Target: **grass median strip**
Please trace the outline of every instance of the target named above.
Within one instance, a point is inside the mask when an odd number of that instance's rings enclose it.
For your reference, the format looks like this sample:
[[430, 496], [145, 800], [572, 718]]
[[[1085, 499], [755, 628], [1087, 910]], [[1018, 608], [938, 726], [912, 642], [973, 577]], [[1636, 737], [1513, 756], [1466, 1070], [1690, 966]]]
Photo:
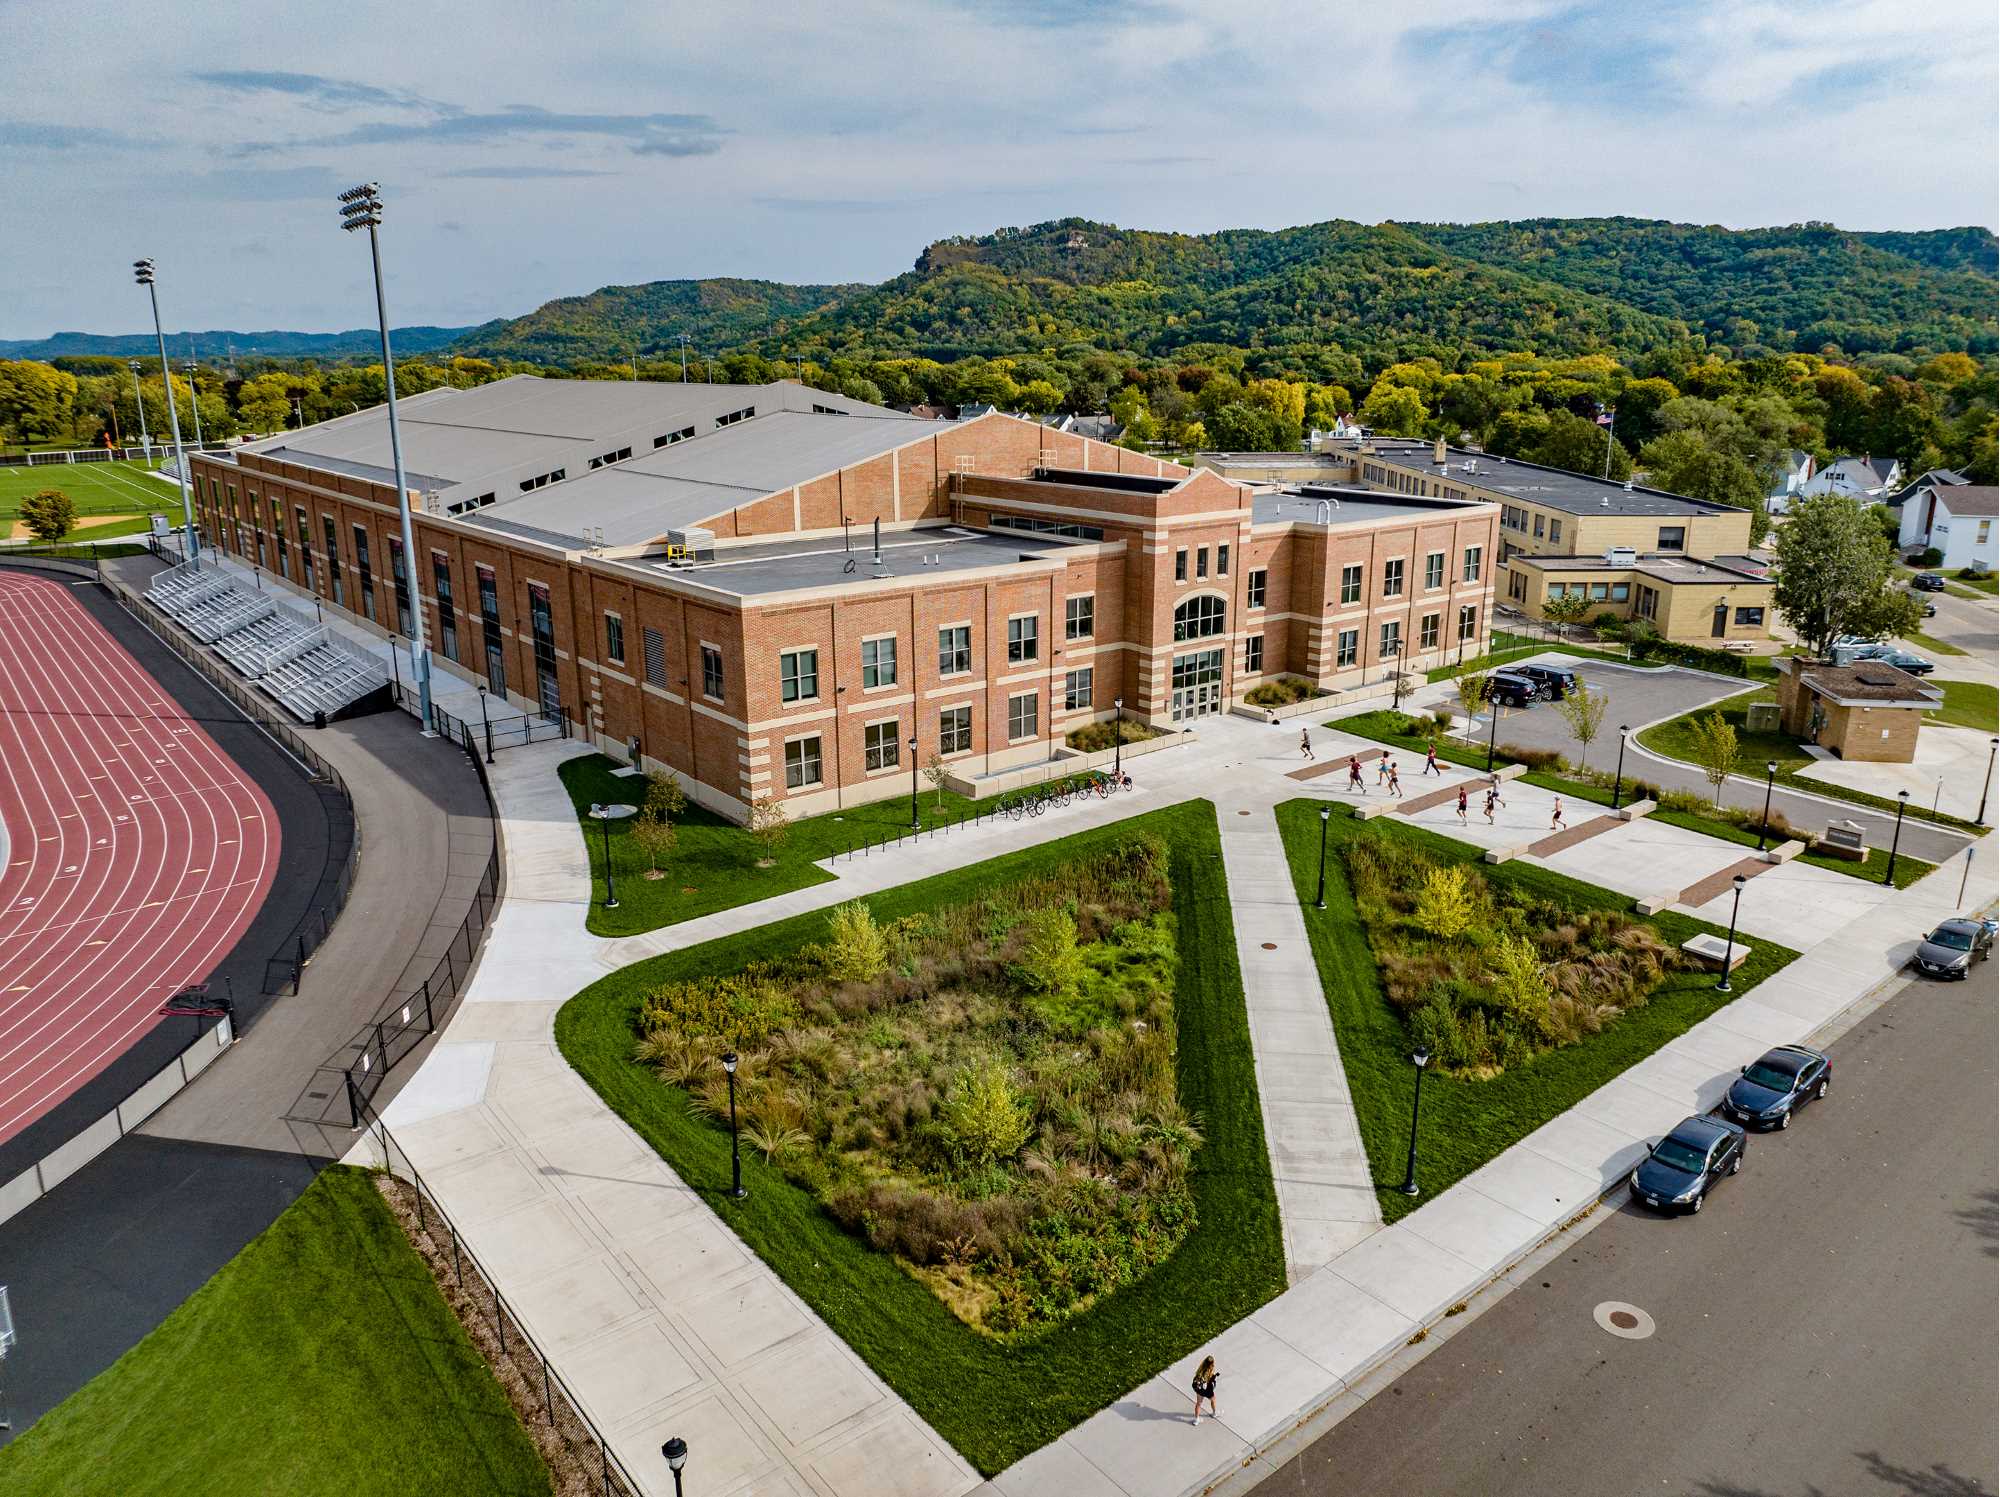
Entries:
[[[1363, 926], [1346, 871], [1345, 845], [1356, 838], [1376, 837], [1413, 846], [1438, 865], [1477, 867], [1481, 850], [1385, 817], [1368, 823], [1338, 813], [1327, 822], [1326, 910], [1314, 909], [1322, 801], [1303, 799], [1279, 805], [1277, 814], [1385, 1221], [1393, 1221], [1473, 1171], [1731, 1000], [1716, 990], [1713, 973], [1672, 971], [1649, 996], [1592, 1037], [1511, 1065], [1484, 1081], [1438, 1073], [1426, 1081], [1418, 1148], [1418, 1175], [1425, 1195], [1412, 1199], [1399, 1192], [1408, 1146], [1413, 1075], [1411, 1028], [1385, 996], [1376, 955]], [[1631, 899], [1530, 865], [1511, 863], [1477, 869], [1494, 887], [1546, 899], [1574, 911], [1632, 911]], [[1759, 940], [1732, 979], [1737, 998], [1796, 958], [1793, 951]], [[1672, 948], [1701, 932], [1726, 933], [1702, 921], [1666, 912], [1644, 920]]]
[[548, 1494], [548, 1472], [488, 1368], [467, 1338], [366, 1172], [334, 1166], [323, 1171], [300, 1199], [137, 1346], [0, 1452], [0, 1489], [55, 1497], [140, 1497], [198, 1492], [207, 1497], [356, 1497], [360, 1494]]
[[689, 1109], [685, 1095], [633, 1058], [643, 999], [666, 982], [739, 969], [827, 938], [828, 916], [810, 913], [636, 964], [577, 994], [557, 1015], [556, 1040], [569, 1062], [791, 1287], [927, 1421], [981, 1471], [992, 1475], [1055, 1437], [1271, 1298], [1284, 1287], [1283, 1253], [1214, 809], [1197, 800], [870, 896], [865, 901], [878, 923], [960, 902], [1149, 835], [1167, 846], [1178, 962], [1174, 999], [1177, 1095], [1204, 1135], [1188, 1182], [1198, 1223], [1151, 1273], [1042, 1334], [1002, 1340], [973, 1330], [893, 1257], [842, 1229], [811, 1195], [750, 1149], [743, 1152], [747, 1199], [731, 1200], [729, 1135]]

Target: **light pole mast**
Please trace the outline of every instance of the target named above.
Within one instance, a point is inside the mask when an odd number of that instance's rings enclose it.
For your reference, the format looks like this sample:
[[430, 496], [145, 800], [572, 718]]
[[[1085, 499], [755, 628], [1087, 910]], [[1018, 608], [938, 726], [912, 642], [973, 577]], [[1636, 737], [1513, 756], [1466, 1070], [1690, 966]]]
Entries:
[[378, 233], [383, 208], [378, 184], [370, 182], [339, 194], [343, 230], [367, 229], [370, 244], [384, 369], [389, 432], [398, 502], [405, 583], [411, 596], [412, 628], [411, 658], [420, 696], [420, 720], [424, 735], [433, 737], [430, 659], [407, 484], [401, 446], [389, 325], [384, 294]]
[[194, 378], [197, 365], [192, 359], [182, 365], [190, 387], [191, 408], [194, 420], [197, 451], [201, 450], [204, 444], [198, 402], [198, 392]]
[[187, 460], [181, 441], [176, 402], [172, 388], [170, 367], [159, 312], [153, 260], [143, 259], [133, 262], [136, 281], [148, 289], [154, 318], [166, 400], [169, 415], [184, 514], [185, 560], [198, 560], [199, 546], [192, 506], [192, 492]]
[[133, 359], [128, 362], [134, 380], [135, 400], [142, 437], [142, 446], [149, 466], [151, 461], [150, 444], [150, 437], [147, 429], [140, 378], [141, 365], [139, 360]]

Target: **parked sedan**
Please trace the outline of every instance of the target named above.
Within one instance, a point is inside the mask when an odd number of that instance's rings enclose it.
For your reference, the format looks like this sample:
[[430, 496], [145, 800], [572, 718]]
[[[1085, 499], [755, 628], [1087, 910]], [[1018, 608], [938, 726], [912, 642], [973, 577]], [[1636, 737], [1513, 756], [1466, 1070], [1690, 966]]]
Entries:
[[1918, 971], [1928, 976], [1950, 979], [1965, 979], [1972, 963], [1991, 954], [1994, 937], [1986, 922], [1976, 920], [1952, 919], [1943, 922], [1927, 935], [1914, 954], [1913, 963]]
[[1936, 667], [1928, 659], [1897, 649], [1893, 649], [1875, 655], [1872, 659], [1913, 675], [1922, 676], [1930, 674]]
[[1725, 1117], [1753, 1128], [1789, 1129], [1795, 1109], [1826, 1095], [1830, 1087], [1831, 1061], [1824, 1054], [1796, 1044], [1774, 1048], [1751, 1065], [1743, 1067], [1738, 1081], [1730, 1086], [1721, 1108]]
[[1914, 590], [1928, 592], [1942, 592], [1946, 590], [1946, 582], [1942, 575], [1934, 572], [1922, 572], [1913, 577], [1909, 585]]
[[1741, 1170], [1745, 1148], [1745, 1131], [1740, 1125], [1705, 1116], [1688, 1117], [1657, 1143], [1628, 1178], [1634, 1201], [1659, 1210], [1680, 1209], [1699, 1213], [1709, 1190], [1718, 1179]]

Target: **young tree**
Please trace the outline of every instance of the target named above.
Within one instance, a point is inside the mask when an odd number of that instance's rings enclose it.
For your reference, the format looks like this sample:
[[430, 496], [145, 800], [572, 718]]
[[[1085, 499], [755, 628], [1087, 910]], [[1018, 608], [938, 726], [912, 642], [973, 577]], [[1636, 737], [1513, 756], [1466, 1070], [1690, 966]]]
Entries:
[[75, 505], [66, 493], [58, 489], [45, 489], [25, 497], [20, 503], [20, 517], [37, 540], [59, 541], [74, 528], [76, 516]]
[[656, 880], [664, 876], [659, 866], [662, 859], [671, 855], [677, 842], [677, 830], [674, 823], [649, 802], [634, 821], [629, 836], [647, 858], [650, 866], [644, 876], [649, 880]]
[[1692, 728], [1695, 761], [1713, 787], [1715, 803], [1719, 806], [1722, 790], [1739, 763], [1740, 755], [1736, 732], [1719, 711], [1712, 711], [1704, 718], [1697, 719]]
[[825, 947], [825, 968], [831, 976], [840, 981], [867, 981], [879, 976], [887, 965], [888, 949], [886, 940], [865, 903], [855, 900], [836, 907], [829, 915], [829, 939]]
[[1072, 989], [1083, 977], [1085, 964], [1077, 945], [1078, 934], [1074, 919], [1062, 909], [1044, 909], [1032, 913], [1021, 923], [1025, 938], [1019, 948], [1013, 974], [1021, 985], [1033, 992], [1060, 995]]
[[1921, 623], [1921, 604], [1908, 593], [1892, 586], [1895, 553], [1879, 527], [1858, 502], [1848, 496], [1831, 494], [1808, 497], [1795, 503], [1775, 539], [1778, 573], [1773, 600], [1779, 614], [1814, 656], [1827, 657], [1836, 638], [1846, 634], [1890, 636], [1905, 635]]
[[1486, 692], [1491, 673], [1473, 670], [1463, 671], [1454, 678], [1454, 684], [1462, 711], [1467, 721], [1466, 736], [1470, 739], [1472, 721], [1486, 705]]
[[777, 851], [789, 832], [789, 821], [783, 805], [772, 797], [766, 795], [754, 801], [751, 807], [748, 830], [757, 841], [763, 853], [756, 864], [760, 867], [774, 866]]
[[1434, 867], [1427, 872], [1417, 897], [1414, 918], [1419, 926], [1440, 939], [1449, 940], [1464, 932], [1473, 923], [1476, 907], [1465, 866], [1454, 864]]
[[942, 797], [946, 789], [949, 771], [941, 753], [933, 750], [925, 764], [924, 773], [936, 792], [936, 807], [941, 810], [942, 806]]
[[1586, 766], [1589, 746], [1599, 734], [1608, 706], [1608, 700], [1603, 692], [1593, 692], [1580, 681], [1575, 690], [1557, 701], [1556, 707], [1580, 747], [1578, 768]]
[[686, 798], [684, 789], [676, 776], [657, 771], [646, 775], [645, 809], [656, 812], [662, 819], [669, 820], [679, 816], [685, 810]]
[[1581, 622], [1589, 609], [1589, 600], [1582, 591], [1566, 591], [1562, 597], [1549, 597], [1542, 603], [1542, 613], [1545, 620], [1555, 625], [1559, 639], [1568, 627]]

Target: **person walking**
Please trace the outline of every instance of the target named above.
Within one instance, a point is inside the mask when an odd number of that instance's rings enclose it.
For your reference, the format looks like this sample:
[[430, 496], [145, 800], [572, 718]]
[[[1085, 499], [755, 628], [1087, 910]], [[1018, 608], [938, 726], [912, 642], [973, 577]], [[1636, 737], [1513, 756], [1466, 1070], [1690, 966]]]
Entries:
[[1564, 819], [1563, 808], [1561, 797], [1557, 795], [1554, 800], [1551, 825], [1551, 830], [1566, 829], [1566, 823]]
[[1349, 788], [1365, 795], [1365, 785], [1360, 764], [1358, 757], [1351, 755], [1348, 768], [1349, 772]]
[[1403, 795], [1400, 785], [1398, 767], [1395, 762], [1391, 759], [1388, 770], [1388, 787], [1392, 797], [1399, 798]]
[[1442, 770], [1438, 763], [1436, 743], [1434, 737], [1427, 746], [1426, 763], [1423, 773], [1426, 775], [1435, 774], [1442, 777]]
[[1456, 813], [1461, 825], [1469, 825], [1468, 814], [1468, 793], [1465, 785], [1461, 784], [1458, 788], [1456, 804]]
[[1313, 760], [1315, 756], [1310, 741], [1309, 729], [1302, 729], [1300, 745], [1303, 757], [1307, 760]]
[[1195, 1372], [1192, 1382], [1194, 1397], [1194, 1414], [1192, 1422], [1197, 1425], [1201, 1416], [1203, 1402], [1207, 1401], [1210, 1417], [1219, 1417], [1215, 1396], [1219, 1375], [1213, 1355], [1206, 1355]]

